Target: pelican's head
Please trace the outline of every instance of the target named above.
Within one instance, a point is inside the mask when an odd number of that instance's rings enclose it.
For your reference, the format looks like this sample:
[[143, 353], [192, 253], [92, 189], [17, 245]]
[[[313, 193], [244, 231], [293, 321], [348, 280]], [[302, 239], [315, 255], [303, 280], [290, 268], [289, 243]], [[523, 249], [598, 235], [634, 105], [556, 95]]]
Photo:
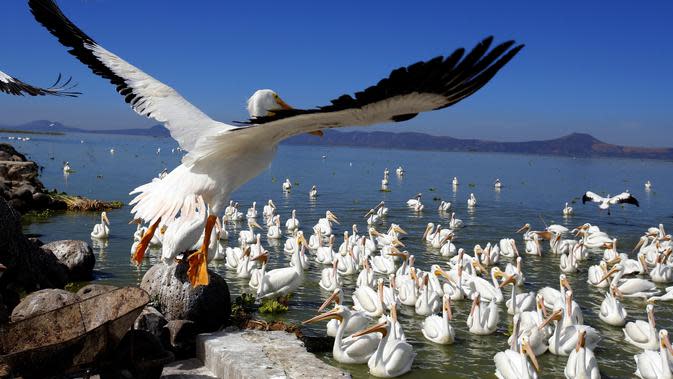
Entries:
[[284, 102], [276, 92], [268, 89], [261, 89], [263, 90], [258, 90], [247, 100], [247, 109], [251, 118], [270, 116], [274, 114], [274, 112], [284, 109], [293, 109], [288, 104]]
[[101, 214], [101, 223], [108, 225], [110, 224], [109, 220], [105, 211], [104, 210]]

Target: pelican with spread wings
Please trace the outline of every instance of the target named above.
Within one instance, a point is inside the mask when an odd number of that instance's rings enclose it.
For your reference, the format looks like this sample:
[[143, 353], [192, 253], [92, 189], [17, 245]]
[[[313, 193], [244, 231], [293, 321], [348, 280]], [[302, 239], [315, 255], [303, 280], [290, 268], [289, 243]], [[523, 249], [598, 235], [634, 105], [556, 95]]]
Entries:
[[47, 96], [45, 95], [59, 96], [76, 97], [82, 93], [71, 91], [76, 85], [71, 84], [71, 78], [64, 80], [60, 74], [54, 84], [47, 88], [36, 87], [26, 83], [1, 71], [0, 72], [0, 91], [11, 95], [24, 96], [24, 95], [35, 96]]
[[[420, 113], [448, 107], [473, 94], [482, 87], [524, 47], [510, 40], [491, 48], [493, 37], [487, 37], [467, 53], [462, 48], [445, 57], [441, 56], [392, 71], [387, 78], [353, 96], [343, 94], [328, 105], [311, 109], [294, 109], [282, 100], [275, 91], [265, 89], [256, 91], [246, 104], [251, 118], [246, 122], [232, 125], [213, 120], [181, 96], [177, 91], [153, 78], [101, 46], [70, 21], [52, 0], [29, 0], [29, 6], [37, 21], [47, 28], [78, 59], [98, 75], [110, 81], [136, 112], [163, 123], [183, 150], [188, 152], [181, 164], [162, 179], [145, 184], [135, 189], [132, 212], [135, 217], [152, 225], [134, 254], [135, 262], [141, 260], [152, 233], [159, 226], [169, 225], [177, 216], [185, 201], [201, 196], [209, 206], [210, 214], [205, 226], [206, 236], [210, 233], [217, 217], [222, 213], [232, 192], [267, 168], [273, 159], [279, 142], [295, 135], [306, 133], [321, 135], [321, 129], [406, 121]], [[204, 246], [190, 257], [189, 279], [194, 286], [208, 283]]]
[[599, 209], [608, 209], [608, 214], [610, 214], [609, 206], [623, 203], [626, 204], [631, 204], [639, 207], [639, 203], [637, 199], [632, 195], [628, 192], [624, 192], [620, 194], [613, 196], [607, 195], [605, 198], [591, 191], [588, 191], [583, 195], [582, 200], [583, 204], [589, 201], [599, 203]]

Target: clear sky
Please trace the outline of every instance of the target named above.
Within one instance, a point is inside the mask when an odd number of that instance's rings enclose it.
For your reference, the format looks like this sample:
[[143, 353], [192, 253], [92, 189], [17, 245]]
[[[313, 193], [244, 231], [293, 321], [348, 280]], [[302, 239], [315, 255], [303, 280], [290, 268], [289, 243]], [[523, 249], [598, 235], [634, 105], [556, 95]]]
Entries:
[[[272, 88], [294, 107], [311, 107], [325, 104], [334, 97], [366, 88], [389, 74], [396, 67], [450, 53], [457, 47], [470, 48], [485, 36], [494, 35], [497, 43], [512, 38], [527, 46], [480, 92], [450, 108], [420, 116], [410, 121], [376, 128], [394, 131], [418, 131], [464, 138], [479, 138], [511, 141], [550, 138], [573, 132], [588, 132], [609, 143], [673, 147], [673, 1], [619, 1], [604, 2], [576, 1], [459, 2], [453, 1], [251, 1], [59, 0], [62, 10], [99, 44], [178, 90], [181, 94], [212, 117], [224, 121], [246, 119], [245, 100], [258, 88]], [[0, 25], [0, 69], [35, 85], [50, 85], [60, 72], [73, 76], [84, 94], [79, 98], [26, 98], [0, 97], [0, 124], [11, 125], [38, 119], [56, 120], [70, 126], [97, 129], [147, 127], [156, 123], [133, 113], [107, 81], [96, 76], [69, 54], [30, 14], [25, 0], [4, 0]]]

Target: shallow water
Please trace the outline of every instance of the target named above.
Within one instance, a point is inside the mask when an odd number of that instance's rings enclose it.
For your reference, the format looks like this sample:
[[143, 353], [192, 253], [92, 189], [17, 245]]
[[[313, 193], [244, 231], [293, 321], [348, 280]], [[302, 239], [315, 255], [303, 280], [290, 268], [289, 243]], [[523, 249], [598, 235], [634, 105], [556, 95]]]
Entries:
[[[274, 200], [284, 222], [294, 208], [306, 234], [326, 209], [331, 209], [342, 222], [333, 230], [338, 237], [355, 222], [364, 231], [366, 211], [383, 199], [391, 212], [379, 230], [385, 230], [391, 222], [400, 224], [410, 235], [403, 241], [421, 269], [446, 261], [434, 249], [428, 248], [420, 239], [427, 222], [442, 223], [449, 221], [436, 211], [439, 198], [453, 202], [458, 217], [464, 220], [466, 227], [457, 232], [456, 245], [470, 252], [475, 243], [497, 242], [500, 238], [514, 237], [523, 252], [521, 238], [513, 232], [527, 221], [540, 230], [547, 224], [557, 223], [571, 227], [590, 222], [618, 238], [621, 252], [629, 252], [647, 227], [663, 223], [669, 229], [673, 228], [673, 179], [670, 162], [608, 159], [582, 159], [494, 154], [401, 151], [366, 149], [281, 146], [277, 158], [269, 169], [233, 194], [244, 213], [253, 200], [262, 205], [269, 197]], [[42, 179], [47, 187], [100, 199], [130, 201], [129, 191], [153, 178], [165, 167], [172, 168], [179, 164], [180, 154], [170, 152], [176, 145], [171, 139], [101, 135], [32, 136], [29, 142], [6, 141], [6, 134], [0, 134], [0, 141], [14, 143], [18, 149], [43, 166]], [[459, 378], [493, 377], [493, 354], [507, 348], [506, 340], [511, 330], [511, 319], [501, 307], [499, 328], [494, 335], [482, 337], [468, 334], [465, 324], [470, 303], [464, 302], [453, 305], [457, 342], [451, 346], [438, 346], [425, 340], [420, 332], [421, 317], [413, 315], [413, 310], [402, 307], [401, 318], [407, 338], [418, 354], [408, 378], [454, 377]], [[604, 293], [586, 284], [587, 268], [602, 258], [600, 252], [581, 263], [579, 273], [568, 275], [577, 299], [583, 310], [585, 322], [601, 332], [603, 339], [595, 353], [604, 377], [631, 377], [635, 369], [634, 355], [639, 350], [624, 342], [621, 329], [603, 324], [597, 314]], [[129, 225], [129, 207], [109, 212], [111, 236], [106, 246], [96, 246], [96, 281], [118, 285], [138, 284], [145, 270], [157, 261], [154, 253], [138, 271], [129, 261], [134, 225]], [[45, 241], [68, 238], [90, 240], [89, 233], [99, 218], [99, 214], [63, 213], [44, 220], [37, 220], [25, 226], [25, 232], [39, 235]], [[297, 322], [311, 317], [327, 294], [318, 286], [321, 266], [312, 262], [305, 283], [292, 299], [291, 310], [280, 319]], [[558, 257], [546, 254], [541, 258], [524, 256], [525, 291], [558, 285]], [[582, 205], [579, 196], [587, 190], [616, 193], [628, 189], [640, 200], [641, 207], [613, 208], [611, 217], [589, 205]], [[541, 377], [562, 377], [566, 359], [548, 354], [540, 357]], [[238, 280], [219, 263], [212, 268], [227, 278], [233, 296], [250, 291], [246, 281]], [[658, 325], [673, 332], [673, 313], [670, 304], [660, 303], [655, 308]], [[285, 266], [289, 259], [279, 246], [269, 245], [263, 236], [263, 245], [272, 252], [271, 268]], [[646, 319], [642, 300], [624, 300], [630, 319]], [[405, 201], [418, 192], [423, 192], [424, 212], [417, 215], [406, 208]], [[378, 187], [385, 167], [391, 170], [391, 192], [380, 192]], [[358, 377], [368, 377], [366, 365], [342, 366]], [[466, 200], [471, 191], [478, 197], [479, 205], [475, 211], [467, 211]], [[569, 218], [561, 217], [564, 201], [574, 202], [575, 215]], [[284, 195], [280, 184], [287, 176], [296, 183], [292, 193]], [[312, 184], [317, 184], [321, 196], [309, 202], [307, 194]], [[62, 173], [62, 161], [69, 161], [76, 172], [67, 176]], [[345, 279], [348, 306], [355, 280]], [[397, 179], [394, 170], [398, 164], [404, 166], [407, 175]], [[455, 192], [450, 185], [452, 176], [460, 178], [460, 185]], [[505, 186], [496, 192], [492, 184], [497, 176]], [[649, 179], [654, 184], [651, 191], [644, 191], [643, 183]], [[236, 235], [242, 225], [228, 225], [227, 229]], [[330, 353], [321, 357], [334, 365]], [[309, 326], [320, 333], [324, 325]], [[498, 265], [503, 269], [508, 260], [504, 257]]]

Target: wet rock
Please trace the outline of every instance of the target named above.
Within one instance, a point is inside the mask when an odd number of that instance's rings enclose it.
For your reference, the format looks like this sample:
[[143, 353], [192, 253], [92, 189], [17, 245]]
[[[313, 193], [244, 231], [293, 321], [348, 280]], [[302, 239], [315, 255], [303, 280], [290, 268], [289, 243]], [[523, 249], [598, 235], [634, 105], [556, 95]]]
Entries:
[[188, 357], [193, 357], [195, 354], [195, 349], [196, 337], [199, 333], [199, 328], [193, 321], [187, 320], [169, 320], [165, 327], [169, 333], [171, 350], [175, 353], [176, 357], [180, 359]]
[[88, 299], [88, 298], [100, 295], [113, 290], [118, 289], [118, 287], [110, 285], [94, 284], [90, 284], [83, 287], [76, 293], [78, 297], [82, 300]]
[[11, 321], [14, 322], [28, 318], [32, 316], [50, 311], [77, 302], [79, 299], [77, 295], [67, 291], [59, 289], [46, 289], [34, 292], [25, 297], [13, 310], [11, 316]]
[[90, 280], [92, 277], [93, 269], [95, 265], [95, 257], [92, 249], [87, 242], [76, 240], [62, 240], [51, 242], [42, 246], [42, 249], [49, 250], [56, 256], [58, 260], [68, 268], [68, 273], [70, 281], [79, 281]]
[[0, 280], [0, 291], [10, 286], [16, 289], [21, 289], [27, 292], [45, 288], [61, 288], [68, 282], [68, 270], [66, 266], [60, 263], [52, 252], [45, 251], [36, 246], [22, 233], [19, 213], [11, 207], [4, 199], [0, 198], [0, 260], [7, 268]]
[[164, 347], [170, 347], [170, 330], [165, 327], [168, 322], [162, 314], [155, 308], [151, 306], [147, 306], [138, 317], [134, 323], [134, 327], [135, 329], [147, 331], [159, 339]]
[[187, 277], [188, 264], [184, 263], [168, 265], [160, 263], [150, 268], [143, 277], [140, 287], [146, 291], [158, 304], [158, 310], [169, 320], [189, 320], [196, 323], [200, 331], [213, 331], [228, 324], [231, 311], [230, 295], [226, 281], [212, 270], [208, 271], [210, 279], [208, 286], [192, 287]]

